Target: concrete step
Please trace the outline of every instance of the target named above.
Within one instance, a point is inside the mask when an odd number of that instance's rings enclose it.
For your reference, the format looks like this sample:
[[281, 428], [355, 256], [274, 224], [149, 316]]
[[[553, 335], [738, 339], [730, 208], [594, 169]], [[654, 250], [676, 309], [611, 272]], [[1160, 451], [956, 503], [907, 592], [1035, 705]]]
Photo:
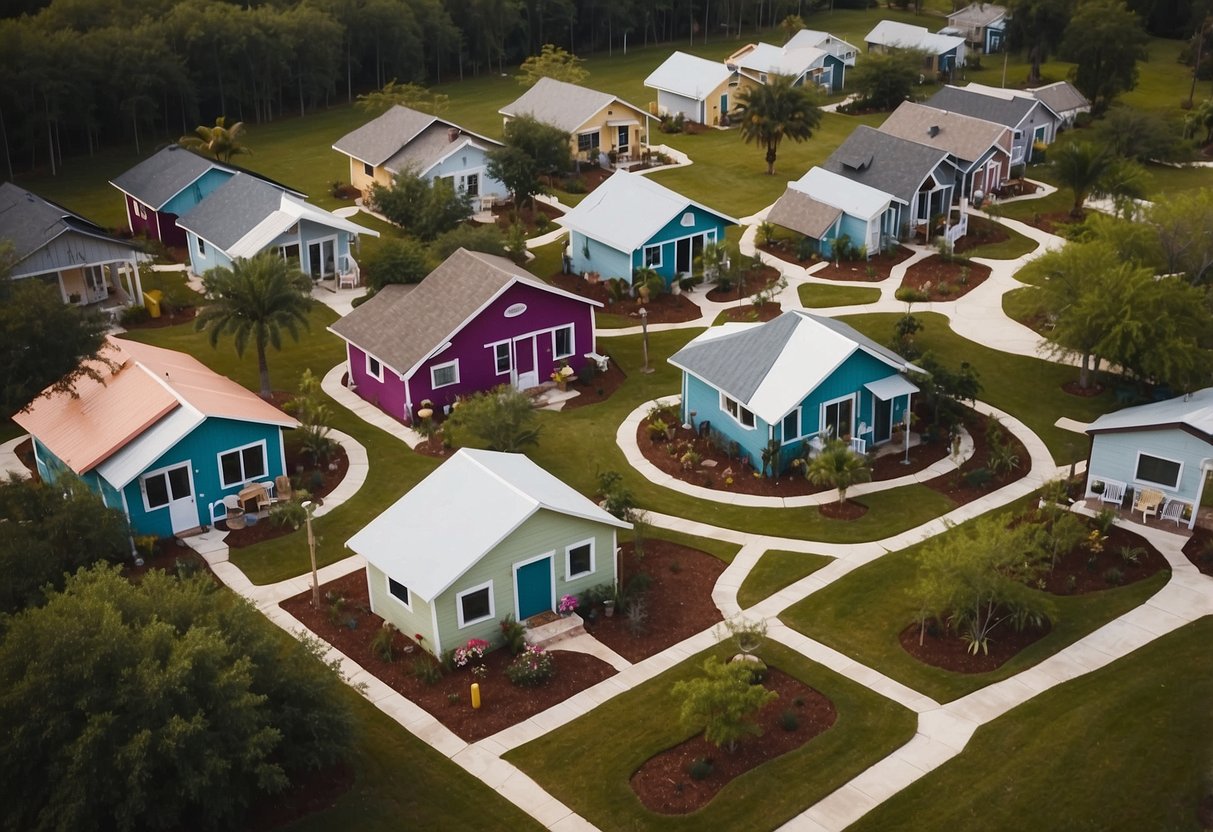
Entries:
[[572, 637], [585, 634], [584, 621], [579, 615], [573, 613], [545, 623], [531, 624], [536, 618], [528, 619], [527, 624], [526, 641], [533, 646], [545, 648]]

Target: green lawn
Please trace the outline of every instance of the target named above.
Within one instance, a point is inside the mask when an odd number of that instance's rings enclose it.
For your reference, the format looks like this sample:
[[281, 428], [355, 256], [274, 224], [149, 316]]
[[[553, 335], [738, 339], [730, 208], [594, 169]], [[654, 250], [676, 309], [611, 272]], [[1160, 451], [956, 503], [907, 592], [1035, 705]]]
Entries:
[[[731, 563], [740, 549], [741, 545], [721, 540], [701, 537], [671, 530], [649, 526], [644, 533], [647, 538], [664, 540], [708, 553], [726, 564]], [[620, 542], [634, 539], [634, 533], [622, 530], [619, 535]]]
[[1103, 668], [1041, 694], [977, 731], [964, 753], [905, 789], [848, 828], [852, 832], [988, 830], [1072, 830], [1076, 832], [1138, 832], [1144, 830], [1200, 831], [1196, 806], [1209, 792], [1213, 742], [1213, 722], [1208, 716], [1213, 690], [1213, 675], [1207, 672], [1213, 620], [1204, 617]]
[[[921, 350], [934, 352], [952, 366], [957, 366], [962, 359], [970, 362], [979, 372], [982, 388], [978, 398], [1019, 418], [1045, 442], [1056, 461], [1062, 464], [1085, 458], [1088, 444], [1082, 436], [1055, 426], [1054, 422], [1063, 415], [1087, 423], [1113, 408], [1113, 397], [1110, 391], [1095, 397], [1074, 397], [1065, 393], [1060, 385], [1077, 377], [1077, 368], [1037, 359], [1001, 352], [964, 339], [951, 330], [945, 317], [937, 313], [914, 314], [926, 327], [914, 337]], [[881, 343], [887, 342], [899, 315], [895, 313], [874, 313], [843, 318], [847, 323]]]
[[1006, 293], [1002, 297], [1002, 308], [1007, 317], [1026, 325], [1030, 323], [1041, 309], [1040, 305], [1032, 300], [1032, 294], [1031, 287], [1023, 287]]
[[826, 556], [782, 550], [767, 550], [747, 575], [737, 594], [738, 605], [743, 609], [748, 608], [786, 587], [831, 563], [834, 559]]
[[[910, 739], [916, 728], [915, 714], [775, 643], [769, 642], [758, 651], [768, 663], [809, 684], [832, 700], [839, 715], [833, 727], [797, 750], [772, 760], [729, 783], [705, 808], [686, 816], [662, 816], [645, 809], [629, 786], [630, 775], [649, 757], [688, 738], [692, 734], [679, 726], [677, 701], [669, 693], [674, 682], [699, 675], [706, 652], [692, 657], [650, 681], [616, 697], [582, 717], [505, 755], [555, 796], [602, 830], [768, 830], [786, 821]], [[722, 644], [713, 650], [721, 657], [731, 652]]]
[[1011, 229], [1004, 227], [1003, 231], [1009, 234], [1008, 239], [995, 243], [980, 245], [974, 248], [965, 250], [962, 255], [967, 258], [1004, 259], [1017, 259], [1037, 249], [1037, 244], [1034, 240]]
[[807, 308], [824, 308], [875, 303], [880, 297], [880, 290], [876, 288], [844, 285], [830, 285], [806, 283], [799, 286], [797, 291], [801, 305]]
[[954, 673], [921, 663], [902, 648], [897, 638], [902, 630], [916, 621], [919, 607], [910, 591], [916, 582], [921, 545], [889, 554], [857, 570], [784, 611], [780, 617], [789, 626], [824, 643], [938, 701], [947, 702], [1029, 668], [1111, 620], [1142, 603], [1166, 583], [1168, 572], [1131, 585], [1079, 596], [1054, 596], [1058, 616], [1050, 633], [1028, 647], [995, 671], [977, 674]]

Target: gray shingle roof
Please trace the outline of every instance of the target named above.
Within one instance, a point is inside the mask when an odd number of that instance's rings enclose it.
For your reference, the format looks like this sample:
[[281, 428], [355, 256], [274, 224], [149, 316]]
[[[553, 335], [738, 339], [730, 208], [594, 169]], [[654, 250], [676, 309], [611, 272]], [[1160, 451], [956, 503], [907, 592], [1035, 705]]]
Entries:
[[[11, 183], [2, 183], [0, 187], [0, 242], [11, 243], [16, 264], [24, 260], [64, 233], [75, 232], [134, 252], [134, 247], [128, 242], [110, 236], [102, 228], [65, 208], [38, 196]], [[15, 274], [21, 274], [21, 269], [14, 269]]]
[[953, 12], [947, 16], [950, 24], [959, 26], [972, 27], [983, 27], [1004, 17], [1007, 11], [1006, 7], [985, 3], [972, 3], [963, 9]]
[[244, 237], [249, 231], [281, 206], [283, 190], [248, 174], [241, 173], [236, 175], [213, 192], [186, 215], [178, 219], [178, 225], [223, 250], [227, 250]]
[[858, 126], [824, 163], [823, 168], [896, 197], [908, 203], [914, 199], [921, 182], [948, 156], [945, 151], [881, 132], [865, 125]]
[[510, 117], [530, 115], [540, 122], [554, 126], [563, 131], [573, 133], [587, 121], [605, 107], [617, 101], [643, 115], [644, 111], [612, 95], [554, 79], [545, 77], [541, 79], [520, 97], [499, 110], [501, 114]]
[[952, 86], [945, 86], [925, 102], [926, 106], [993, 122], [1015, 128], [1028, 114], [1037, 102], [1031, 98], [1011, 96], [1004, 98], [984, 94], [974, 91]]
[[438, 120], [435, 116], [400, 106], [394, 106], [386, 112], [339, 139], [332, 147], [338, 151], [374, 166], [382, 164]]
[[401, 373], [408, 372], [446, 342], [476, 311], [512, 282], [519, 281], [547, 291], [559, 291], [541, 282], [506, 258], [460, 248], [414, 287], [404, 287], [389, 285], [329, 327], [332, 332], [376, 357], [384, 364]]
[[456, 128], [444, 122], [439, 121], [424, 130], [383, 163], [385, 168], [394, 174], [407, 169], [413, 169], [423, 174], [444, 158], [451, 150], [459, 145], [460, 139], [469, 135], [474, 139], [474, 143], [486, 149], [491, 149], [502, 146], [498, 142], [461, 131], [453, 141], [448, 131]]
[[748, 404], [780, 356], [799, 324], [796, 311], [791, 310], [766, 323], [699, 343], [691, 343], [673, 355], [670, 361], [728, 394], [740, 402]]
[[1062, 81], [1028, 90], [1032, 94], [1049, 108], [1059, 114], [1068, 111], [1089, 108], [1091, 103], [1074, 85], [1067, 81]]
[[303, 193], [292, 189], [265, 176], [230, 163], [223, 163], [205, 157], [189, 149], [174, 144], [165, 147], [112, 180], [110, 184], [156, 210], [160, 210], [168, 201], [213, 168], [233, 173], [245, 173], [303, 198]]
[[842, 214], [841, 210], [817, 200], [802, 191], [789, 187], [769, 211], [767, 221], [819, 240]]
[[966, 162], [975, 162], [1006, 133], [1007, 127], [996, 123], [910, 102], [903, 102], [886, 120], [879, 128], [881, 132], [941, 149]]

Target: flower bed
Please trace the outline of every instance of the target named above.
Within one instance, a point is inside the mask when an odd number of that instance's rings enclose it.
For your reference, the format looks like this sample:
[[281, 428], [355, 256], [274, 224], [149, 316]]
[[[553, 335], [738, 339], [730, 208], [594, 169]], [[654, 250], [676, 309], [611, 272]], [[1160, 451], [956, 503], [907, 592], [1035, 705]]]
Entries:
[[578, 275], [558, 273], [547, 278], [549, 283], [570, 292], [603, 303], [601, 312], [635, 318], [635, 325], [640, 327], [639, 308], [644, 307], [650, 324], [695, 321], [702, 315], [700, 308], [684, 295], [676, 295], [666, 292], [642, 304], [638, 298], [628, 297], [617, 300], [613, 299], [604, 281], [592, 282]]
[[967, 294], [985, 281], [991, 273], [990, 267], [960, 259], [945, 260], [941, 255], [933, 255], [909, 267], [898, 291], [899, 299], [918, 301], [945, 301], [954, 300]]

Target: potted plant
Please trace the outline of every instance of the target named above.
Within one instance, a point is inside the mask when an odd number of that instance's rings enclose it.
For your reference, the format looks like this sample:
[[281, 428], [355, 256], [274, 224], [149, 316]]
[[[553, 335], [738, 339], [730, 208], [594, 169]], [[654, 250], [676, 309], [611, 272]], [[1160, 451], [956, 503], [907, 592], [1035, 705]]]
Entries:
[[428, 399], [421, 400], [417, 414], [420, 419], [427, 420], [433, 416], [433, 405], [432, 401]]
[[560, 615], [566, 617], [575, 613], [579, 606], [579, 602], [577, 597], [570, 594], [566, 594], [560, 598], [558, 605], [558, 611]]

